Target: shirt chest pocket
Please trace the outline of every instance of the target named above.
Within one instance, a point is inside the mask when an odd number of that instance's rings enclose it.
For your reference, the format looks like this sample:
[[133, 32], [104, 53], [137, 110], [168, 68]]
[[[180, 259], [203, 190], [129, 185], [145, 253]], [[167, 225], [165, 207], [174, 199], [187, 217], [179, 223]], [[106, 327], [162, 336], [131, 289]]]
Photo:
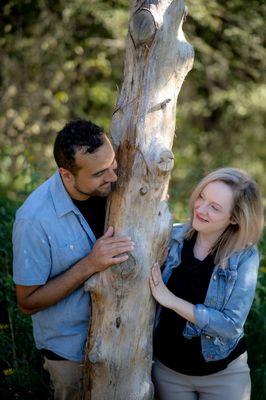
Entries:
[[70, 240], [61, 245], [55, 246], [52, 250], [52, 266], [51, 273], [50, 277], [56, 276], [69, 269], [72, 265], [76, 264], [79, 260], [85, 257], [90, 251], [92, 247], [92, 243], [87, 236], [83, 235], [78, 238], [79, 239]]

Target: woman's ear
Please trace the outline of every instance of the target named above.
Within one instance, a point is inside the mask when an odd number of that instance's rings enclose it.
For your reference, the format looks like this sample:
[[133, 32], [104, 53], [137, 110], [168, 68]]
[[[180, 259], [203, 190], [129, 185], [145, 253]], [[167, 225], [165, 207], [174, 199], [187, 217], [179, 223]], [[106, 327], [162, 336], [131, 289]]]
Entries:
[[234, 217], [231, 217], [230, 219], [230, 223], [233, 225], [237, 225], [237, 223]]

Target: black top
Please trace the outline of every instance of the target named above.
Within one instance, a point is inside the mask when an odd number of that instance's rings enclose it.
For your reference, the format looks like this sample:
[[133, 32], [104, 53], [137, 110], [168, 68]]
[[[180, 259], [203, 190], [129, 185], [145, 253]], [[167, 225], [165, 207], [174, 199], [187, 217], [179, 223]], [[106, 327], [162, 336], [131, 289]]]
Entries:
[[104, 231], [105, 215], [106, 201], [106, 197], [90, 197], [89, 199], [82, 201], [72, 199], [73, 203], [75, 204], [82, 214], [88, 223], [92, 230], [96, 238], [97, 239], [103, 235]]
[[[106, 197], [92, 197], [84, 201], [80, 201], [72, 199], [73, 202], [77, 207], [80, 211], [88, 223], [94, 234], [97, 239], [103, 235], [104, 231], [105, 215], [106, 201]], [[49, 350], [45, 349], [40, 349], [40, 353], [48, 359], [53, 360], [65, 360], [64, 358], [53, 352]]]
[[[246, 351], [246, 343], [244, 338], [241, 339], [234, 350], [224, 359], [216, 361], [205, 361], [202, 354], [200, 337], [196, 337], [188, 339], [182, 335], [187, 321], [176, 313], [168, 308], [162, 308], [160, 321], [155, 332], [154, 343], [154, 354], [156, 358], [168, 367], [182, 374], [198, 376], [209, 375], [225, 369], [230, 362]], [[212, 255], [208, 255], [205, 259], [201, 261], [195, 258], [193, 252], [196, 236], [195, 234], [192, 239], [184, 241], [184, 245], [181, 254], [181, 263], [173, 272], [167, 284], [168, 289], [177, 296], [193, 304], [204, 303], [214, 266], [214, 260]]]

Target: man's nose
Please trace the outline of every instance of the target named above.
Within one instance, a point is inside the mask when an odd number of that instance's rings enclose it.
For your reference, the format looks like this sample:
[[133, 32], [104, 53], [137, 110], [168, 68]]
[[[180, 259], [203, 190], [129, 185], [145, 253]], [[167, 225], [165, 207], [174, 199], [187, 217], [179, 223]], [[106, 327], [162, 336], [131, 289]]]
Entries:
[[113, 182], [117, 181], [117, 175], [113, 169], [110, 169], [108, 172], [108, 174], [106, 178], [107, 182]]

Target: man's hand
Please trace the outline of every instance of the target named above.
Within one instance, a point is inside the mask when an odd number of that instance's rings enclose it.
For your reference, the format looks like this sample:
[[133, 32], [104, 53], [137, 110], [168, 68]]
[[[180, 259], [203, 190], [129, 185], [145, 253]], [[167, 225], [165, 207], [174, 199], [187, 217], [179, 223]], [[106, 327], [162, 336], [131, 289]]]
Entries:
[[120, 237], [114, 236], [114, 229], [110, 226], [106, 232], [102, 237], [97, 240], [89, 254], [81, 261], [86, 265], [92, 267], [95, 272], [99, 272], [104, 270], [112, 265], [122, 263], [128, 259], [128, 255], [124, 253], [130, 252], [134, 250], [134, 242], [128, 237]]

